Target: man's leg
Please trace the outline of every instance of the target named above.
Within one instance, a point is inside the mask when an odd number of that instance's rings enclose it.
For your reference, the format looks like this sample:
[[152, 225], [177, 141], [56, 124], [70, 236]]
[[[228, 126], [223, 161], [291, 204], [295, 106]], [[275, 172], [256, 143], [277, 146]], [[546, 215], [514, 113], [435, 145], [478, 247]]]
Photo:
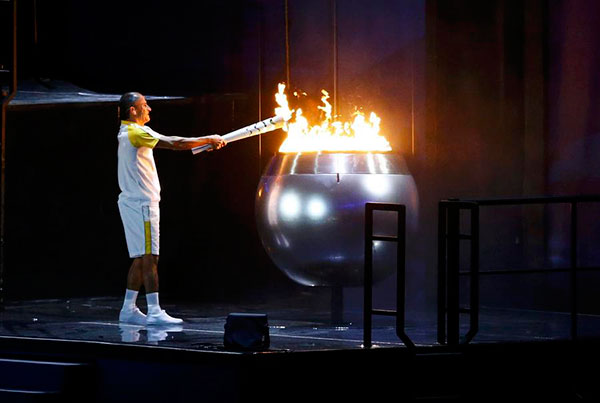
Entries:
[[127, 287], [123, 304], [119, 317], [119, 321], [122, 322], [145, 325], [146, 321], [146, 315], [143, 314], [136, 305], [136, 301], [138, 293], [143, 281], [143, 263], [142, 258], [134, 258], [127, 277]]
[[159, 303], [159, 295], [158, 290], [159, 286], [157, 266], [159, 257], [156, 255], [147, 254], [142, 257], [142, 269], [144, 286], [146, 290], [146, 298], [148, 306], [147, 324], [154, 324], [158, 325], [171, 324], [178, 324], [183, 322], [181, 319], [172, 317], [162, 310]]
[[128, 273], [127, 282], [127, 289], [135, 291], [139, 291], [143, 283], [142, 261], [142, 257], [134, 258]]
[[141, 262], [141, 268], [140, 272], [146, 292], [146, 294], [158, 292], [159, 281], [158, 280], [158, 273], [157, 268], [158, 264], [159, 256], [150, 254], [147, 254], [140, 258]]

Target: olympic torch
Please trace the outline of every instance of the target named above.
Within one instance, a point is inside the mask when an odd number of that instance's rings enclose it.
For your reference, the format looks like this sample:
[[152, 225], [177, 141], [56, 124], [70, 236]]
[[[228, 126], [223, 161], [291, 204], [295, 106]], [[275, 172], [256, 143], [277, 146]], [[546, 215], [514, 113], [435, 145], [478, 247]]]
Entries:
[[[283, 127], [285, 120], [284, 116], [275, 116], [261, 121], [245, 127], [226, 134], [222, 136], [228, 143], [244, 139], [250, 137], [269, 132]], [[197, 154], [211, 149], [213, 145], [208, 144], [192, 148], [192, 153]]]

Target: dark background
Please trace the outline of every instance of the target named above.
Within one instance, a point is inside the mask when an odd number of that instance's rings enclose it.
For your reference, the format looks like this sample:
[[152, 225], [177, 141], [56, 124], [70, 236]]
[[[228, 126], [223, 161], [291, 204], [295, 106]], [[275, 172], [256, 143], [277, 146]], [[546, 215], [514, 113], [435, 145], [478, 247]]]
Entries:
[[[149, 95], [183, 95], [185, 100], [153, 103], [151, 128], [169, 135], [199, 135], [226, 132], [273, 115], [275, 86], [289, 77], [291, 87], [316, 95], [323, 88], [333, 92], [334, 62], [334, 7], [336, 3], [338, 111], [347, 116], [357, 104], [382, 116], [382, 128], [394, 149], [403, 155], [418, 185], [420, 201], [420, 227], [409, 239], [408, 284], [409, 308], [427, 312], [435, 303], [437, 201], [452, 197], [508, 197], [599, 193], [599, 163], [600, 29], [595, 21], [600, 11], [597, 1], [461, 1], [322, 0], [288, 1], [289, 60], [286, 64], [286, 9], [284, 0], [173, 2], [37, 2], [37, 44], [33, 32], [34, 1], [20, 0], [19, 5], [19, 80], [64, 80], [91, 91], [116, 94], [134, 90]], [[101, 104], [11, 108], [8, 118], [5, 288], [9, 299], [122, 294], [129, 262], [117, 208], [116, 151], [116, 104]], [[279, 273], [262, 249], [254, 223], [254, 194], [262, 171], [283, 140], [283, 132], [279, 131], [230, 145], [222, 151], [197, 156], [160, 150], [154, 152], [162, 185], [160, 291], [172, 300], [227, 301], [270, 300], [293, 292], [306, 293], [307, 298], [327, 294], [330, 290], [306, 290]], [[481, 269], [558, 268], [569, 265], [567, 207], [501, 207], [482, 211]], [[568, 310], [566, 275], [542, 274], [482, 278], [482, 304]], [[598, 207], [581, 206], [579, 264], [588, 267], [598, 266]], [[600, 309], [596, 294], [598, 275], [585, 273], [580, 284], [584, 312]], [[392, 281], [378, 285], [378, 298], [383, 305], [394, 303]], [[360, 290], [346, 289], [346, 307], [360, 307]]]

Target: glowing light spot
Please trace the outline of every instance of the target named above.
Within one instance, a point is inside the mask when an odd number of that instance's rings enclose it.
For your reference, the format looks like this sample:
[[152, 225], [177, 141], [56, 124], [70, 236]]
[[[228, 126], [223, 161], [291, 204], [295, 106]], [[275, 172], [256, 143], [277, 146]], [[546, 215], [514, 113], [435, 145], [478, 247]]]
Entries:
[[314, 220], [320, 219], [324, 217], [327, 211], [327, 207], [325, 203], [321, 198], [317, 197], [313, 197], [309, 202], [307, 206], [307, 213], [310, 218]]
[[283, 218], [290, 219], [294, 219], [298, 217], [301, 209], [301, 205], [299, 197], [293, 192], [288, 192], [282, 196], [280, 203], [280, 212]]
[[387, 177], [388, 176], [375, 174], [373, 175], [365, 175], [362, 183], [365, 189], [370, 193], [375, 196], [383, 196], [387, 195], [390, 191], [390, 182]]

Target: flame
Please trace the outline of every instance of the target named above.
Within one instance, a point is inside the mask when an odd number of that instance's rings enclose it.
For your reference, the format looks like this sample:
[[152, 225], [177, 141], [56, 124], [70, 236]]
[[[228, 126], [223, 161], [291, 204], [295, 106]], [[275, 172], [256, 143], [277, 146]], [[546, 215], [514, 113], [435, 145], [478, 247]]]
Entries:
[[284, 118], [286, 123], [282, 129], [289, 134], [278, 151], [285, 153], [328, 151], [333, 152], [348, 152], [355, 151], [372, 152], [391, 151], [391, 146], [384, 136], [379, 134], [381, 120], [374, 111], [370, 113], [368, 120], [362, 112], [355, 112], [352, 122], [344, 122], [336, 120], [332, 115], [332, 105], [328, 102], [329, 96], [328, 91], [322, 90], [321, 104], [317, 108], [323, 112], [325, 117], [319, 124], [311, 125], [300, 108], [294, 110], [290, 109], [285, 90], [285, 84], [279, 83], [278, 90], [275, 96], [278, 106], [275, 110], [276, 115]]
[[275, 98], [277, 103], [280, 107], [275, 108], [275, 112], [276, 116], [282, 116], [286, 122], [292, 117], [293, 111], [289, 107], [287, 97], [284, 92], [285, 88], [285, 84], [279, 82], [278, 87], [278, 93], [275, 94]]

